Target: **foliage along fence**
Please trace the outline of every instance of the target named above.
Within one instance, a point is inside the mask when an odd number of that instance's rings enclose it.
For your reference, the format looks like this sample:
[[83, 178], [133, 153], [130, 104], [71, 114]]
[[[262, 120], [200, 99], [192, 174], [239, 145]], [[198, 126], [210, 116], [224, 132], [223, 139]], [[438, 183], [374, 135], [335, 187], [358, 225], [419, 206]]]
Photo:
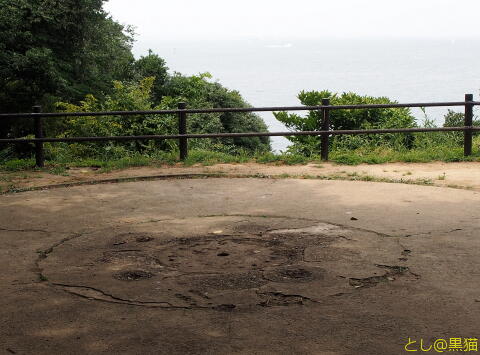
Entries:
[[[179, 142], [180, 160], [186, 159], [188, 154], [188, 139], [197, 138], [212, 138], [292, 136], [319, 136], [321, 140], [321, 156], [323, 160], [328, 160], [329, 150], [329, 137], [335, 135], [381, 134], [398, 133], [441, 132], [464, 131], [464, 156], [472, 155], [472, 139], [474, 131], [480, 131], [480, 127], [473, 127], [473, 107], [480, 104], [480, 102], [473, 101], [473, 94], [465, 94], [465, 101], [451, 102], [417, 103], [395, 104], [336, 105], [330, 105], [330, 99], [322, 99], [322, 105], [316, 106], [301, 106], [279, 107], [191, 109], [187, 109], [185, 103], [179, 103], [177, 110], [140, 111], [118, 111], [96, 112], [60, 113], [43, 113], [40, 106], [34, 106], [31, 113], [0, 114], [0, 118], [33, 118], [35, 138], [14, 138], [0, 139], [0, 143], [9, 143], [13, 144], [34, 142], [35, 146], [36, 166], [43, 167], [45, 162], [43, 143], [48, 142], [128, 141], [137, 140], [156, 140], [177, 139]], [[382, 109], [388, 108], [439, 107], [454, 107], [457, 106], [465, 106], [464, 127], [439, 127], [345, 130], [330, 130], [330, 110]], [[178, 115], [178, 134], [170, 135], [107, 136], [103, 137], [64, 137], [60, 138], [44, 137], [43, 119], [59, 117], [84, 117], [146, 115], [152, 114], [164, 115], [173, 114]], [[203, 113], [295, 111], [321, 111], [321, 119], [318, 123], [318, 130], [312, 131], [282, 132], [255, 132], [233, 133], [187, 134], [187, 122], [188, 114]]]

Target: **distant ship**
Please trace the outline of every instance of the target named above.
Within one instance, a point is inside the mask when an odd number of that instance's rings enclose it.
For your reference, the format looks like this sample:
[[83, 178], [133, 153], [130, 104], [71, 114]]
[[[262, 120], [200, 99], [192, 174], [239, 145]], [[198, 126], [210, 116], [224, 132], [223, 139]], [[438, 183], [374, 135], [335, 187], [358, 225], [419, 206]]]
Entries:
[[268, 48], [291, 48], [293, 45], [290, 43], [286, 43], [288, 44], [272, 44], [265, 46]]

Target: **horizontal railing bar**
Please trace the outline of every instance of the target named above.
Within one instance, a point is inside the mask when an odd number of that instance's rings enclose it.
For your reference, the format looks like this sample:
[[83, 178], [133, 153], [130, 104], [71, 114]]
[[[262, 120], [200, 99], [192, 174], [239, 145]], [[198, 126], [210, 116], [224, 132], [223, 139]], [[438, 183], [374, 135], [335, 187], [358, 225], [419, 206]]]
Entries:
[[[181, 110], [177, 109], [169, 110], [130, 111], [114, 111], [92, 112], [73, 112], [69, 113], [65, 112], [45, 113], [6, 113], [0, 114], [0, 119], [5, 118], [12, 118], [57, 117], [113, 116], [143, 115], [156, 114], [160, 115], [169, 114], [176, 114], [183, 112], [188, 114], [201, 113], [219, 113], [238, 112], [243, 113], [247, 112], [284, 111], [302, 111], [328, 109], [330, 110], [349, 109], [370, 109], [393, 108], [433, 107], [465, 106], [466, 102], [462, 101], [460, 102], [445, 102], [423, 103], [387, 104], [344, 105], [314, 106], [291, 106], [269, 107], [230, 108], [191, 109]], [[480, 102], [472, 101], [468, 104], [475, 105], [480, 105]]]
[[179, 134], [171, 135], [151, 135], [129, 136], [88, 137], [75, 137], [53, 138], [33, 138], [29, 139], [25, 138], [0, 139], [0, 143], [18, 143], [41, 142], [67, 142], [112, 141], [147, 140], [160, 140], [186, 138], [190, 139], [197, 138], [224, 138], [247, 137], [261, 137], [284, 136], [319, 136], [323, 134], [334, 135], [380, 134], [395, 133], [407, 133], [465, 131], [480, 131], [480, 127], [443, 127], [421, 128], [407, 128], [352, 130], [316, 131], [288, 132], [256, 132], [234, 133], [219, 133], [197, 134], [187, 134], [183, 135]]

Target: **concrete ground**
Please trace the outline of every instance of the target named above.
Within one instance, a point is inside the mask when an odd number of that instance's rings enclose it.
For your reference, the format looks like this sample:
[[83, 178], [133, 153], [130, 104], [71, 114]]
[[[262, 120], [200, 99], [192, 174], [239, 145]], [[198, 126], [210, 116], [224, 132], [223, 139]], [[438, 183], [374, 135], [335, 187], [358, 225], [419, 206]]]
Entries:
[[239, 179], [218, 178], [136, 182], [84, 186], [0, 195], [0, 286], [0, 353], [13, 354], [376, 354], [402, 354], [409, 338], [427, 343], [439, 338], [478, 338], [480, 326], [480, 241], [478, 237], [480, 197], [476, 190], [372, 182], [295, 179]]

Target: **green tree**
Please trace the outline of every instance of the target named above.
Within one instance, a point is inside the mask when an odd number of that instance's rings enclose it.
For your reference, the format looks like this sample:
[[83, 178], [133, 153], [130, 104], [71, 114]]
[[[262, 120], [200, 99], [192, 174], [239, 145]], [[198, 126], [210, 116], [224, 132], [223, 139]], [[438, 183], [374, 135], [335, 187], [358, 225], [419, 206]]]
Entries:
[[[224, 87], [219, 83], [210, 81], [211, 75], [207, 73], [191, 76], [184, 76], [179, 73], [176, 73], [168, 78], [162, 91], [166, 97], [179, 97], [183, 100], [188, 103], [189, 107], [202, 108], [230, 108], [228, 107], [246, 108], [250, 106], [242, 97], [238, 91], [228, 89]], [[252, 113], [222, 113], [218, 115], [223, 128], [218, 132], [232, 132], [236, 133], [251, 132], [264, 132], [268, 131], [267, 127], [263, 120], [257, 115]], [[251, 138], [236, 138], [222, 139], [222, 145], [225, 147], [231, 146], [233, 152], [239, 148], [251, 151], [270, 151], [270, 141], [269, 137], [253, 137]]]
[[[174, 116], [146, 115], [133, 115], [129, 116], [104, 116], [68, 117], [62, 122], [62, 126], [57, 134], [58, 137], [91, 136], [147, 135], [164, 134], [171, 134], [176, 133], [175, 128], [176, 121]], [[102, 99], [98, 99], [93, 95], [89, 94], [79, 104], [62, 102], [56, 103], [57, 111], [65, 112], [125, 111], [162, 109], [169, 108], [162, 105], [155, 105], [152, 100], [152, 89], [155, 78], [151, 77], [143, 79], [138, 82], [123, 83], [115, 80], [111, 93]], [[137, 152], [148, 154], [156, 150], [170, 150], [175, 148], [175, 141], [127, 141], [125, 142], [96, 142], [48, 145], [51, 158], [66, 157], [70, 159], [91, 157], [110, 158], [117, 158]]]
[[[217, 83], [209, 82], [207, 75], [185, 76], [177, 73], [170, 75], [163, 59], [151, 51], [136, 61], [132, 55], [133, 31], [116, 22], [103, 9], [104, 0], [0, 0], [0, 112], [29, 112], [34, 104], [41, 104], [46, 111], [55, 110], [55, 102], [68, 102], [70, 109], [87, 110], [109, 109], [116, 110], [125, 109], [174, 108], [179, 101], [186, 101], [190, 107], [248, 107], [238, 92], [229, 90]], [[239, 132], [267, 130], [261, 118], [253, 114], [217, 114], [213, 115], [191, 115], [188, 128], [194, 132]], [[20, 137], [32, 133], [32, 120], [4, 120], [0, 126], [0, 137]], [[215, 141], [223, 148], [258, 150], [266, 150], [270, 147], [268, 138], [241, 139]], [[57, 135], [82, 131], [79, 125], [70, 120], [46, 120], [48, 135]], [[148, 127], [156, 127], [156, 118], [152, 121], [136, 118], [135, 125], [137, 131], [132, 131], [127, 124], [121, 125], [122, 131], [116, 133], [148, 134]], [[148, 91], [141, 91], [138, 87], [148, 87]], [[25, 150], [26, 155], [31, 153], [30, 148]]]
[[135, 76], [137, 80], [148, 77], [154, 77], [155, 79], [152, 91], [153, 98], [155, 103], [159, 103], [164, 95], [164, 86], [168, 78], [168, 68], [166, 65], [165, 61], [151, 50], [149, 50], [148, 56], [143, 56], [135, 62], [134, 66]]
[[[88, 93], [100, 96], [111, 88], [111, 83], [114, 79], [123, 80], [131, 77], [134, 59], [131, 51], [132, 31], [113, 21], [102, 8], [104, 0], [0, 0], [0, 112], [19, 112], [30, 111], [33, 104], [41, 104], [47, 109], [51, 109], [57, 100], [78, 101]], [[19, 136], [30, 132], [30, 121], [2, 121], [0, 136]]]
[[[444, 122], [443, 127], [460, 127], [464, 126], [465, 117], [464, 113], [460, 112], [456, 112], [450, 109], [449, 109], [447, 113], [444, 117]], [[453, 144], [458, 146], [463, 144], [464, 135], [463, 132], [445, 132], [444, 135], [445, 138], [450, 140]], [[472, 122], [474, 126], [480, 126], [480, 121], [476, 116]]]
[[[450, 109], [449, 109], [445, 115], [444, 118], [444, 122], [443, 127], [460, 127], [464, 126], [465, 116], [463, 112], [456, 112]], [[473, 121], [473, 125], [476, 126], [480, 126], [480, 120], [476, 117], [474, 117]]]
[[[115, 81], [111, 93], [102, 99], [98, 99], [93, 95], [88, 95], [78, 104], [61, 102], [57, 103], [57, 110], [61, 112], [131, 111], [142, 110], [140, 111], [175, 109], [180, 101], [192, 102], [192, 107], [201, 108], [213, 107], [214, 103], [204, 101], [203, 94], [195, 90], [191, 91], [196, 97], [186, 97], [178, 94], [174, 97], [164, 95], [160, 103], [155, 103], [153, 97], [153, 91], [155, 84], [155, 77], [149, 77], [136, 82], [123, 82]], [[58, 127], [57, 137], [86, 136], [150, 135], [178, 134], [178, 115], [164, 115], [150, 114], [144, 115], [89, 117], [66, 117]], [[62, 144], [48, 144], [49, 158], [56, 159], [60, 157], [67, 160], [79, 158], [94, 157], [106, 159], [127, 156], [134, 153], [153, 154], [159, 151], [171, 151], [177, 149], [177, 140], [151, 141], [101, 142]], [[221, 120], [222, 115], [215, 113], [209, 114], [189, 114], [187, 124], [189, 133], [205, 133], [230, 132]], [[247, 142], [241, 142], [222, 141], [211, 139], [193, 139], [188, 141], [191, 148], [225, 151], [231, 152], [240, 149], [255, 151], [269, 148], [268, 141], [260, 146]], [[245, 130], [252, 130], [264, 127], [253, 124], [239, 115], [237, 125], [241, 126], [242, 122], [246, 122]], [[199, 83], [205, 80], [202, 76], [191, 76], [182, 79]], [[187, 84], [185, 91], [189, 91]]]
[[[364, 129], [389, 128], [407, 128], [416, 126], [415, 120], [408, 108], [401, 108], [397, 109], [370, 109], [330, 110], [330, 129], [337, 130]], [[321, 105], [322, 98], [330, 98], [331, 105], [389, 104], [396, 103], [385, 97], [362, 96], [351, 92], [339, 94], [324, 90], [325, 91], [303, 91], [299, 93], [298, 98], [303, 105], [310, 106]], [[401, 135], [387, 134], [385, 135], [353, 136], [335, 136], [330, 141], [332, 146], [342, 149], [354, 149], [368, 145], [384, 145], [410, 147], [412, 143], [412, 135]], [[321, 129], [321, 111], [309, 111], [305, 117], [295, 113], [281, 112], [274, 113], [276, 119], [285, 124], [287, 128], [293, 131], [312, 131]], [[320, 138], [311, 136], [287, 137], [294, 144], [289, 147], [290, 151], [307, 155], [318, 154], [320, 150]]]

